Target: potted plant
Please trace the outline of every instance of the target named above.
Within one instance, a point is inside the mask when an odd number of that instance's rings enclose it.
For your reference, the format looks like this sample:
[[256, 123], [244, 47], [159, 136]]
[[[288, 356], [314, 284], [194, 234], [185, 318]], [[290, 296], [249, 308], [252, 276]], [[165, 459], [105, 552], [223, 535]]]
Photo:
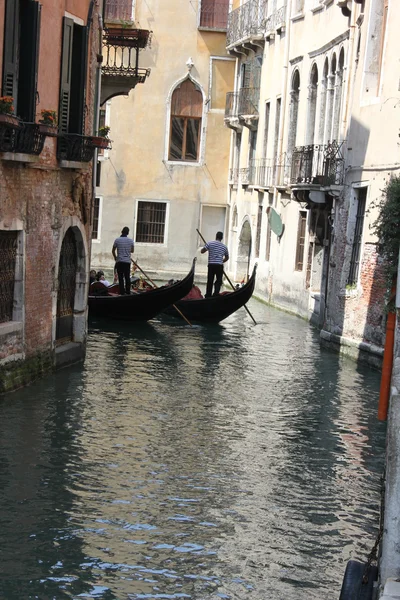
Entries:
[[7, 127], [19, 127], [20, 123], [18, 118], [14, 114], [13, 97], [7, 96], [2, 96], [0, 99], [0, 123]]
[[96, 136], [92, 137], [92, 142], [95, 147], [105, 149], [110, 148], [110, 145], [111, 141], [108, 136], [110, 130], [109, 126], [105, 125], [105, 126], [100, 127], [98, 131], [98, 136]]
[[40, 132], [45, 134], [46, 136], [53, 137], [57, 137], [57, 115], [56, 111], [47, 109], [43, 109], [41, 112], [41, 117], [39, 120], [39, 128]]

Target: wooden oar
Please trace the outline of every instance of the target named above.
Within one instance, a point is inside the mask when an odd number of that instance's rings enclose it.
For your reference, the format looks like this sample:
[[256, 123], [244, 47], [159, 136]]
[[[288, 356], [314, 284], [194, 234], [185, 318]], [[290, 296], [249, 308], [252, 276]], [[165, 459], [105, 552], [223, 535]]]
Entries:
[[[141, 268], [138, 264], [138, 263], [131, 259], [132, 263], [137, 267], [148, 281], [156, 288], [158, 288], [158, 287], [155, 283]], [[174, 303], [173, 305], [172, 305], [182, 318], [186, 321], [188, 325], [192, 327], [191, 323], [179, 309]]]
[[[223, 270], [223, 274], [231, 286], [234, 291], [236, 289], [227, 275], [224, 269]], [[257, 324], [254, 318], [246, 305], [243, 305], [245, 309], [253, 321], [255, 325]], [[196, 230], [198, 234], [205, 244], [207, 243], [205, 239], [200, 232], [199, 229], [196, 229]]]

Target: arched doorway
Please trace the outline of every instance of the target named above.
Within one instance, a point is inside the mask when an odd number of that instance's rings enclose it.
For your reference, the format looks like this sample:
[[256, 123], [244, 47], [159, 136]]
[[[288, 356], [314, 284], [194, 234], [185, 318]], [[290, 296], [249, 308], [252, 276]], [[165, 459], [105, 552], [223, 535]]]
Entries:
[[239, 238], [237, 261], [236, 278], [238, 281], [247, 280], [249, 276], [250, 261], [251, 255], [252, 236], [250, 224], [248, 220], [245, 220], [242, 226]]
[[59, 263], [58, 278], [57, 312], [56, 323], [56, 344], [59, 345], [73, 340], [73, 327], [74, 309], [76, 289], [76, 279], [78, 260], [76, 238], [71, 226], [66, 232], [62, 244]]

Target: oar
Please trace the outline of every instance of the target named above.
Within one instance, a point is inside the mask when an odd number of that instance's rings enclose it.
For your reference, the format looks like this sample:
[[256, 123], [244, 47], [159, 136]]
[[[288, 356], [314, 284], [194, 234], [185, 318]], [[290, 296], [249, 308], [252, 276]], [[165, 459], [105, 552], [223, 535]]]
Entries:
[[[158, 287], [154, 282], [141, 268], [138, 264], [138, 263], [131, 259], [132, 263], [137, 267], [148, 281], [156, 288], [158, 288]], [[188, 325], [192, 327], [192, 325], [188, 319], [185, 316], [178, 308], [174, 303], [173, 305], [172, 305], [179, 314], [188, 324]]]
[[[234, 291], [235, 289], [235, 288], [225, 271], [226, 270], [223, 270], [223, 274], [231, 286]], [[257, 323], [246, 305], [244, 305], [244, 307], [248, 314], [251, 318], [256, 326]], [[205, 239], [200, 232], [199, 229], [196, 229], [196, 230], [198, 234], [205, 244], [207, 243]]]

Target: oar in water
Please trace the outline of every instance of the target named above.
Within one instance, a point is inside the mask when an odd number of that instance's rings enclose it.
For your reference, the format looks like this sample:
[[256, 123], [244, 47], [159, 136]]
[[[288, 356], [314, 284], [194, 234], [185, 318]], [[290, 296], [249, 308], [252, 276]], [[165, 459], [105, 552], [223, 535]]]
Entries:
[[[223, 269], [223, 274], [231, 286], [234, 291], [235, 289], [235, 288], [231, 281], [224, 270]], [[246, 305], [243, 306], [253, 321], [255, 325], [257, 324], [254, 318]], [[205, 244], [207, 243], [205, 239], [202, 235], [198, 228], [196, 230], [197, 232], [200, 237], [204, 243]]]
[[[158, 287], [155, 283], [141, 268], [138, 264], [138, 263], [131, 259], [132, 263], [138, 268], [146, 279], [156, 288], [158, 288]], [[186, 321], [188, 325], [192, 327], [192, 324], [178, 308], [174, 303], [173, 305], [172, 305], [182, 318]]]

